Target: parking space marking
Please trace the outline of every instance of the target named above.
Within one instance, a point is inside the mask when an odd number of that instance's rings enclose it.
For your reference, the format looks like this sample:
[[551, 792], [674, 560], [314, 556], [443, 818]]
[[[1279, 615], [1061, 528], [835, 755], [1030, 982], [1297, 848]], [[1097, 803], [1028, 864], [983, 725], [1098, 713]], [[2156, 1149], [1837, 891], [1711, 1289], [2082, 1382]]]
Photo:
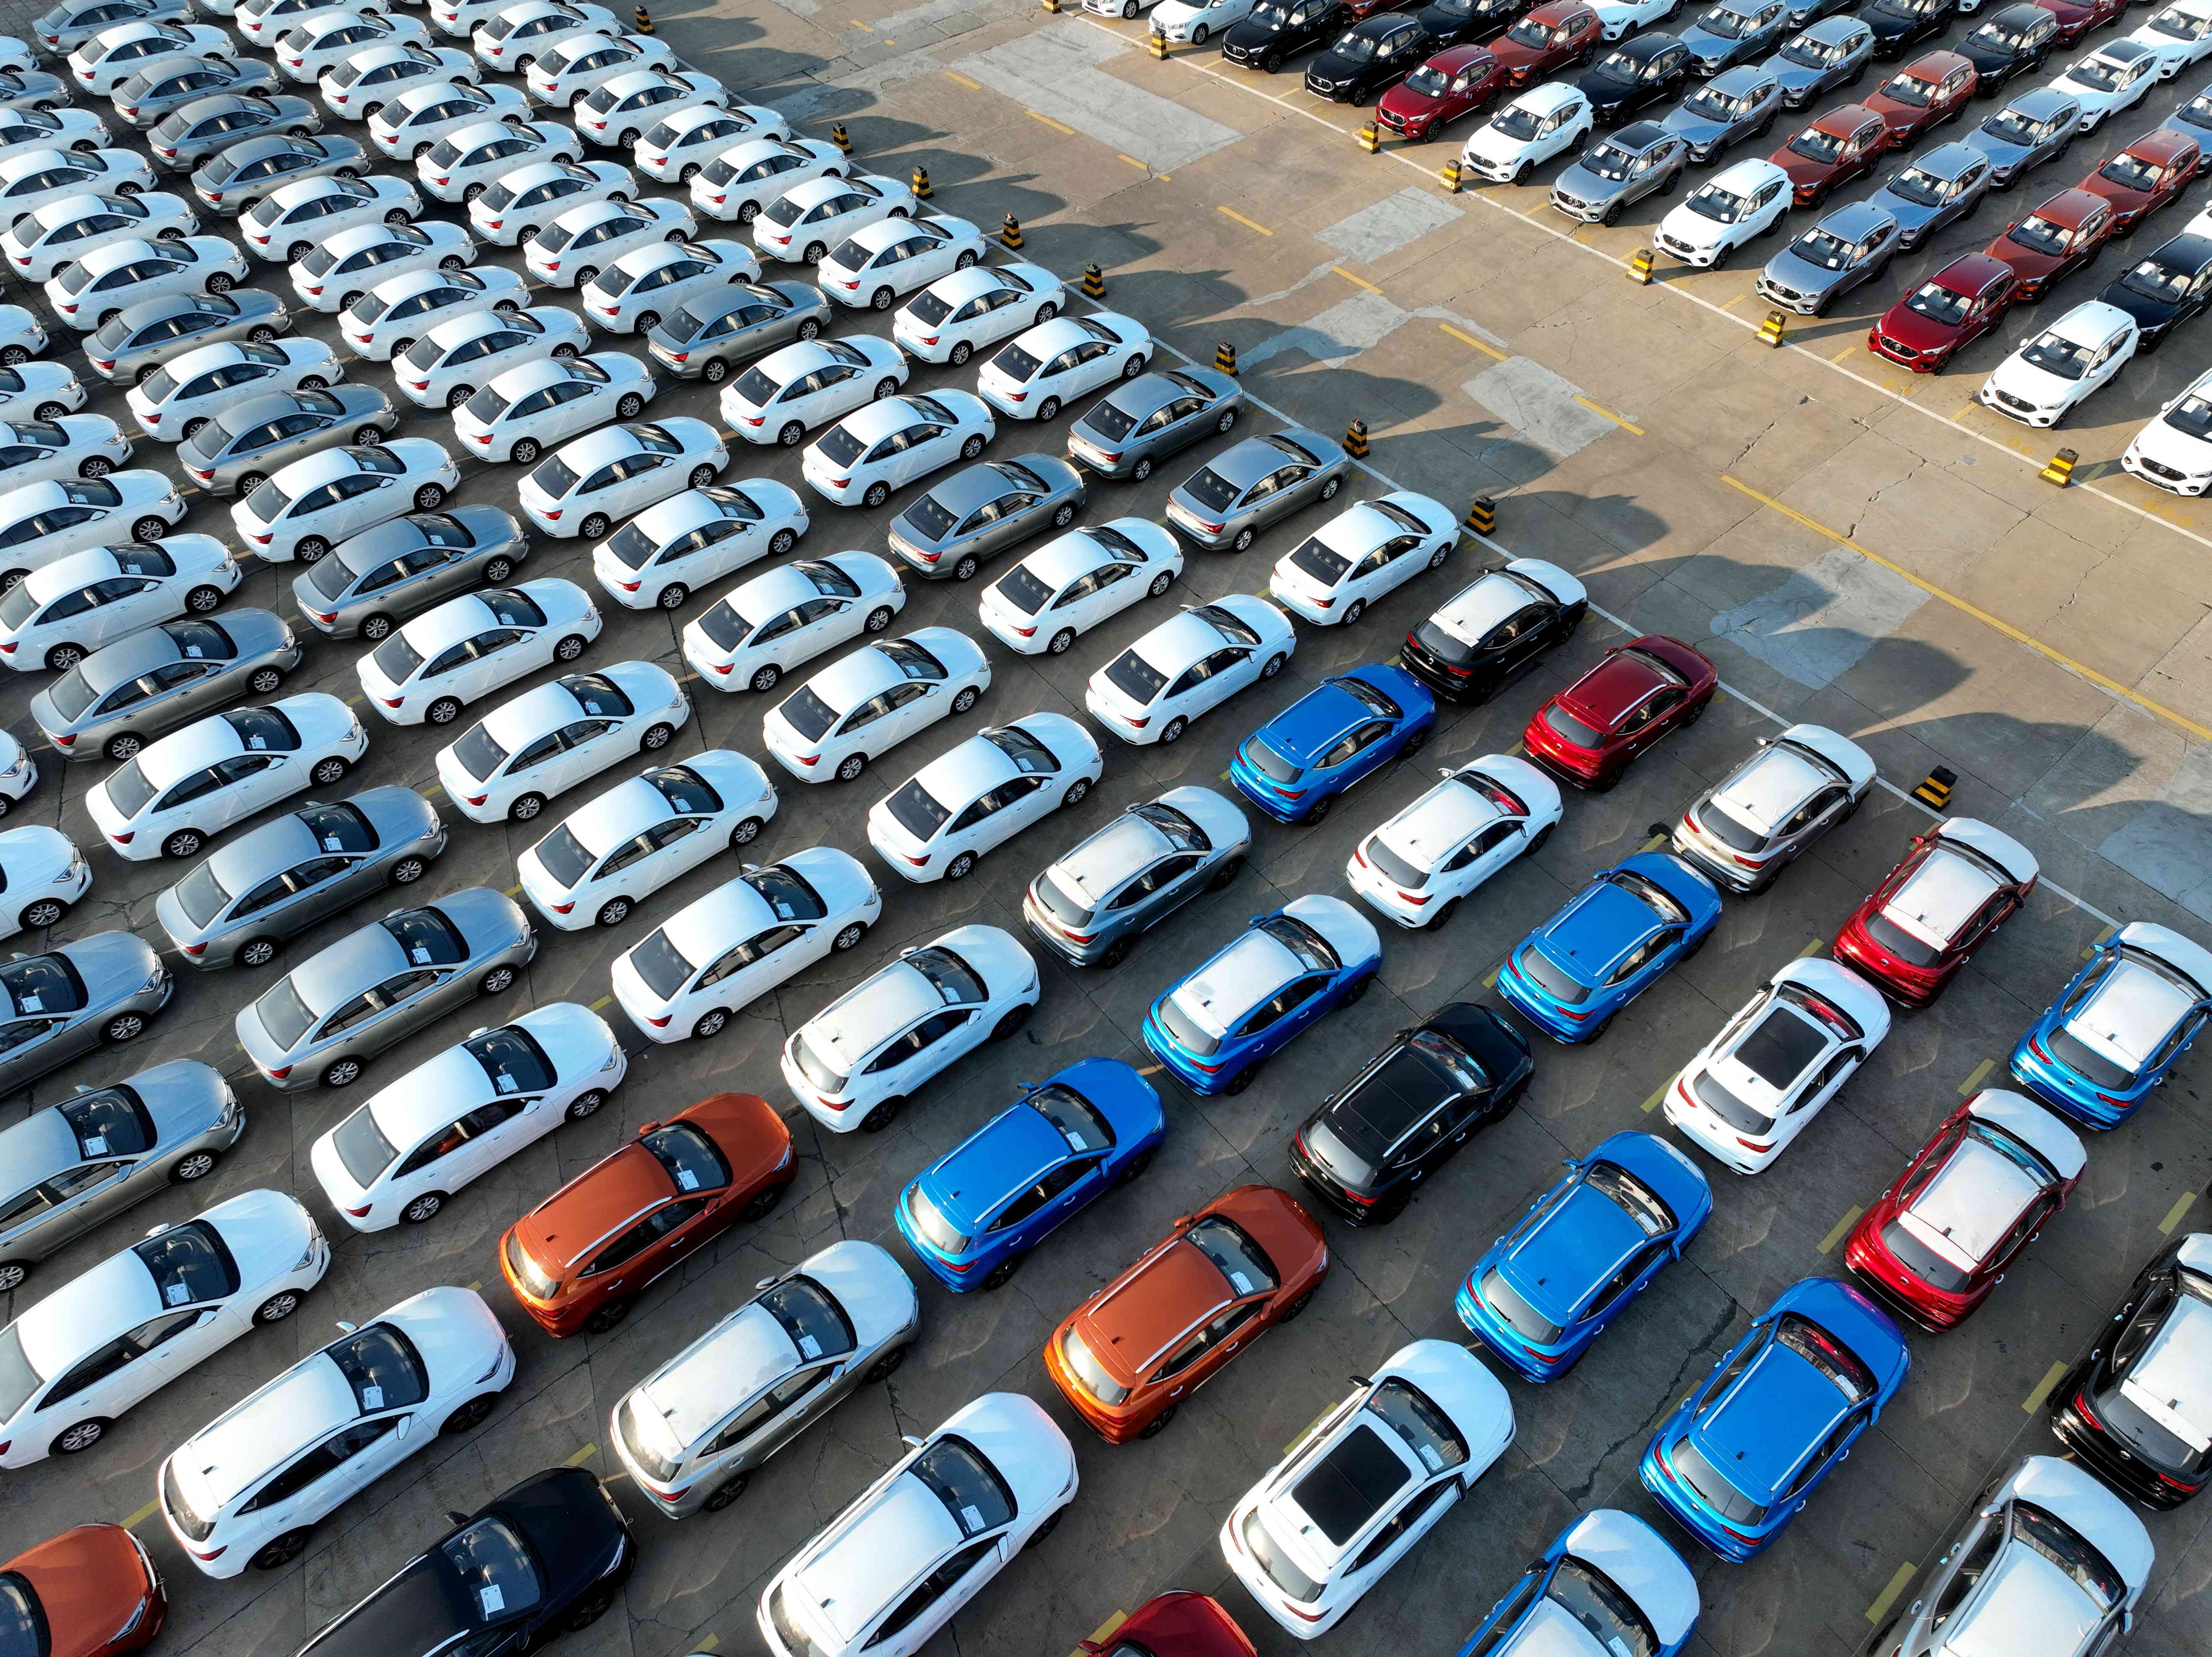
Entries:
[[1218, 205], [1217, 211], [1236, 222], [1265, 236], [1272, 238], [1275, 233], [1272, 230], [1259, 224], [1225, 205]]
[[2170, 1235], [2196, 1201], [2197, 1193], [2193, 1191], [2185, 1193], [2174, 1202], [2159, 1225], [2159, 1230], [2161, 1235]]
[[1644, 1114], [1650, 1114], [1664, 1098], [1672, 1084], [1673, 1077], [1663, 1083], [1642, 1103], [1640, 1109]]
[[1091, 1632], [1082, 1645], [1068, 1654], [1068, 1657], [1084, 1657], [1084, 1647], [1096, 1648], [1103, 1644], [1127, 1619], [1127, 1613], [1118, 1609]]
[[2063, 1361], [2052, 1364], [2023, 1401], [2021, 1407], [2023, 1411], [2032, 1416], [2039, 1411], [2069, 1368]]
[[1823, 937], [1814, 936], [1798, 953], [1797, 958], [1802, 960], [1814, 955], [1826, 947], [1826, 941]]
[[1847, 1211], [1818, 1246], [1816, 1252], [1822, 1256], [1827, 1256], [1863, 1216], [1865, 1211], [1862, 1206], [1855, 1205]]
[[566, 1459], [563, 1465], [568, 1467], [576, 1467], [594, 1457], [598, 1454], [599, 1447], [595, 1442], [586, 1444]]
[[1075, 129], [1033, 109], [1025, 109], [1024, 112], [1033, 118], [1056, 130], [1064, 135], [1074, 136]]
[[155, 1513], [160, 1506], [157, 1499], [147, 1502], [122, 1522], [122, 1527], [127, 1530], [134, 1527]]
[[983, 89], [981, 84], [960, 73], [948, 70], [942, 72], [949, 78], [969, 89], [979, 91]]
[[1908, 1563], [1899, 1567], [1882, 1592], [1867, 1609], [1864, 1618], [1869, 1624], [1877, 1623], [1887, 1614], [1917, 1572], [1917, 1564]]
[[1482, 980], [1485, 989], [1494, 989], [1503, 962], [1499, 968], [1493, 968]]
[[1839, 364], [1861, 348], [1855, 343], [1844, 347], [1828, 360], [1832, 364]]
[[710, 1633], [697, 1643], [694, 1649], [696, 1654], [705, 1654], [714, 1652], [720, 1645], [719, 1635]]
[[612, 1002], [613, 997], [610, 994], [603, 996], [591, 1005], [590, 1011], [596, 1012], [602, 1011]]
[[1449, 324], [1439, 324], [1441, 331], [1501, 361], [1508, 361], [1508, 354], [1498, 349]]
[[469, 1290], [472, 1292], [479, 1291], [483, 1286], [480, 1279], [468, 1285]]
[[1956, 1090], [1960, 1097], [1970, 1096], [1979, 1089], [1983, 1082], [1996, 1066], [1996, 1059], [1984, 1058], [1975, 1068]]
[[1139, 159], [1125, 153], [1116, 152], [1118, 159], [1140, 170], [1149, 172], [1150, 170], [1148, 164]]
[[1383, 290], [1373, 283], [1345, 270], [1340, 266], [1331, 266], [1333, 273], [1370, 292], [1381, 294]]
[[1634, 435], [1641, 436], [1646, 434], [1644, 428], [1581, 394], [1577, 393], [1572, 395], [1572, 401], [1607, 420]]
[[1743, 303], [1746, 299], [1753, 296], [1747, 294], [1739, 295], [1721, 307], [1723, 313], [1733, 313], [1736, 307]]

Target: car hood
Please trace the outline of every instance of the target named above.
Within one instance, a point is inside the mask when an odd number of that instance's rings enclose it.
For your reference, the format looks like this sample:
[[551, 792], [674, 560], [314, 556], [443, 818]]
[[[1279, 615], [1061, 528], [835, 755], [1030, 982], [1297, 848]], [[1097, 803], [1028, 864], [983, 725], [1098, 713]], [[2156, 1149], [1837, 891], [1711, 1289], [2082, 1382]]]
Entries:
[[1626, 193], [1633, 181], [1630, 179], [1613, 180], [1603, 177], [1578, 161], [1564, 171], [1554, 181], [1553, 189], [1585, 202], [1601, 203]]
[[2175, 428], [2161, 416], [2153, 418], [2137, 432], [2130, 446], [2140, 457], [2154, 460], [2190, 476], [2212, 470], [2212, 446]]
[[1765, 270], [1772, 280], [1802, 292], [1819, 294], [1842, 281], [1849, 273], [1848, 270], [1831, 270], [1814, 264], [1790, 250], [1786, 250], [1772, 258]]
[[2100, 300], [2124, 312], [2136, 319], [2139, 325], [2146, 329], [2170, 323], [2181, 313], [2183, 307], [2176, 304], [2143, 295], [2115, 282], [2097, 296]]
[[2026, 399], [2039, 407], [2046, 407], [2074, 396], [2083, 382], [2066, 379], [2031, 365], [2015, 357], [2008, 357], [1992, 372], [1990, 381], [1995, 387]]
[[1992, 134], [1981, 128], [1978, 128], [1959, 141], [1989, 157], [1993, 167], [2012, 166], [2033, 152], [2034, 146], [2020, 143]]
[[1958, 327], [1940, 323], [1911, 309], [1901, 300], [1884, 313], [1877, 325], [1880, 332], [1889, 338], [1914, 349], [1924, 352], [1945, 349], [1955, 342], [1961, 332]]

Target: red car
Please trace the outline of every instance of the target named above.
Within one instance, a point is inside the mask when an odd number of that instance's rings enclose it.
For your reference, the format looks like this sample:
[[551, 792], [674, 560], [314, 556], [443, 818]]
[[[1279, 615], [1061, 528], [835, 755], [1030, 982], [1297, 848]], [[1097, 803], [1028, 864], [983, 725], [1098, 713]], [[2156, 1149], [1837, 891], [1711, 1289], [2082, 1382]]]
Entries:
[[1551, 0], [1519, 20], [1492, 48], [1513, 87], [1523, 87], [1550, 77], [1588, 58], [1601, 43], [1601, 25], [1597, 12], [1583, 0]]
[[[148, 1648], [162, 1630], [167, 1608], [160, 1577], [144, 1548], [119, 1524], [88, 1524], [62, 1532], [0, 1565], [0, 1650], [40, 1654], [40, 1657], [117, 1657]], [[20, 1644], [12, 1636], [18, 1629], [24, 1632]]]
[[2056, 44], [2070, 46], [2078, 42], [2087, 32], [2117, 19], [2125, 9], [2130, 0], [2033, 0], [2033, 3], [2051, 13], [2058, 21], [2059, 27]]
[[1982, 944], [2023, 904], [2036, 885], [2039, 866], [2029, 850], [2001, 831], [1972, 818], [1948, 818], [1930, 832], [1916, 836], [1910, 851], [1846, 922], [1832, 944], [1835, 958], [1874, 980], [1891, 998], [1910, 1007], [1931, 1004]]
[[1954, 52], [1939, 50], [1929, 52], [1894, 73], [1864, 103], [1883, 118], [1886, 147], [1900, 149], [1936, 126], [1963, 113], [1978, 85], [1978, 73], [1972, 61]]
[[1960, 348], [1992, 331], [2019, 295], [2019, 281], [2009, 265], [1984, 253], [1968, 253], [1955, 258], [1891, 307], [1869, 331], [1869, 349], [1917, 373], [1936, 373]]
[[1107, 1654], [1125, 1650], [1156, 1657], [1254, 1657], [1254, 1645], [1223, 1605], [1207, 1595], [1188, 1591], [1172, 1591], [1156, 1597], [1106, 1631], [1103, 1639], [1078, 1641], [1078, 1649], [1091, 1657], [1107, 1657]]
[[1886, 127], [1882, 117], [1867, 105], [1850, 104], [1824, 112], [1767, 158], [1790, 175], [1796, 205], [1815, 205], [1838, 186], [1869, 173], [1884, 148]]
[[1509, 73], [1492, 52], [1482, 46], [1461, 46], [1437, 54], [1384, 94], [1376, 106], [1375, 119], [1382, 129], [1418, 142], [1426, 142], [1446, 123], [1486, 107], [1510, 83]]
[[1717, 672], [1712, 663], [1693, 648], [1671, 637], [1648, 635], [1608, 650], [1604, 659], [1546, 702], [1529, 720], [1522, 736], [1529, 756], [1576, 785], [1588, 788], [1609, 788], [1637, 756], [1678, 727], [1686, 727], [1702, 716], [1717, 686]]
[[1984, 251], [2009, 265], [2020, 280], [2020, 299], [2031, 302], [2039, 300], [2065, 276], [2093, 261], [2113, 232], [2116, 216], [2112, 204], [2103, 197], [2085, 189], [2073, 187], [2049, 198], [2024, 219], [2015, 221]]
[[2128, 145], [2082, 181], [2080, 189], [2102, 197], [2115, 208], [2114, 234], [2131, 235], [2148, 217], [2178, 199], [2200, 165], [2199, 143], [2169, 128], [2154, 128]]
[[1845, 1266], [1868, 1286], [1929, 1330], [1954, 1329], [1987, 1298], [2009, 1263], [2068, 1199], [2087, 1159], [2081, 1140], [2058, 1118], [2022, 1094], [1986, 1089], [1954, 1112], [1853, 1229], [1845, 1250]]

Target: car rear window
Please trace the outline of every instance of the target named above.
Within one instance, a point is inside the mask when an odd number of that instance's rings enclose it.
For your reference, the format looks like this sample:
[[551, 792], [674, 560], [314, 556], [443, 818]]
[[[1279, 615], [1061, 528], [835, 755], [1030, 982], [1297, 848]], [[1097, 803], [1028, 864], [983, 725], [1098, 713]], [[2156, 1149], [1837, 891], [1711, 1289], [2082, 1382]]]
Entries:
[[910, 780], [884, 800], [887, 813], [921, 843], [929, 842], [951, 815], [949, 808], [931, 795], [917, 778]]
[[646, 1135], [640, 1143], [659, 1162], [677, 1191], [687, 1193], [726, 1187], [732, 1176], [730, 1168], [717, 1146], [702, 1130], [689, 1122], [674, 1122]]
[[1202, 1218], [1185, 1233], [1185, 1240], [1200, 1251], [1222, 1272], [1236, 1295], [1239, 1297], [1278, 1286], [1280, 1276], [1257, 1242], [1232, 1222], [1217, 1214]]
[[125, 762], [112, 774], [105, 785], [111, 804], [125, 821], [135, 818], [152, 798], [155, 791], [145, 777], [137, 760], [133, 759]]
[[1350, 566], [1350, 560], [1321, 541], [1318, 537], [1310, 537], [1291, 555], [1293, 564], [1327, 586], [1334, 586]]
[[1024, 563], [1017, 566], [999, 580], [995, 588], [1001, 599], [1023, 616], [1036, 616], [1053, 597], [1055, 590]]
[[1601, 731], [1573, 716], [1554, 701], [1546, 707], [1543, 715], [1547, 726], [1577, 748], [1593, 748], [1601, 744], [1603, 734]]
[[1208, 467], [1200, 470], [1182, 486], [1182, 491], [1202, 506], [1212, 510], [1223, 511], [1233, 505], [1241, 493], [1240, 489]]
[[490, 736], [486, 726], [480, 722], [473, 725], [455, 742], [453, 750], [456, 760], [469, 776], [479, 781], [489, 778], [508, 757], [507, 751]]
[[360, 1408], [366, 1413], [420, 1404], [428, 1394], [427, 1371], [415, 1345], [400, 1329], [380, 1322], [357, 1331], [325, 1350], [353, 1387]]
[[562, 887], [573, 889], [590, 870], [595, 859], [565, 823], [546, 836], [533, 850], [539, 863]]
[[306, 1035], [315, 1017], [299, 995], [289, 976], [278, 981], [254, 1004], [261, 1026], [281, 1052], [289, 1051]]
[[958, 1526], [963, 1537], [973, 1537], [1010, 1523], [1016, 1507], [1011, 1492], [995, 1468], [981, 1453], [957, 1435], [947, 1435], [921, 1453], [908, 1468], [910, 1474], [935, 1494]]
[[689, 960], [669, 939], [665, 931], [658, 928], [631, 950], [629, 959], [633, 968], [658, 998], [666, 1001], [678, 994], [696, 969], [697, 964]]
[[818, 741], [828, 731], [837, 717], [836, 711], [809, 686], [803, 686], [779, 706], [777, 711], [791, 727], [807, 741]]
[[1739, 1492], [1686, 1437], [1674, 1444], [1670, 1454], [1675, 1472], [1729, 1524], [1756, 1525], [1765, 1519], [1768, 1509]]
[[1835, 1385], [1847, 1404], [1855, 1404], [1870, 1397], [1875, 1389], [1875, 1375], [1858, 1356], [1816, 1325], [1795, 1314], [1786, 1314], [1778, 1320], [1775, 1343], [1798, 1355]]
[[1933, 965], [1941, 953], [1936, 947], [1909, 933], [1877, 911], [1869, 915], [1864, 923], [1867, 932], [1875, 944], [1908, 965], [1923, 968]]
[[1385, 877], [1407, 890], [1418, 892], [1425, 886], [1429, 877], [1427, 872], [1416, 868], [1388, 847], [1378, 835], [1370, 839], [1360, 849], [1362, 855]]
[[1139, 707], [1149, 706], [1167, 683], [1166, 677], [1133, 649], [1126, 651], [1104, 670], [1108, 681]]
[[855, 1332], [842, 1306], [827, 1290], [810, 1278], [795, 1274], [763, 1292], [758, 1303], [777, 1320], [805, 1362], [851, 1351], [856, 1344]]
[[1578, 1005], [1590, 996], [1593, 987], [1580, 983], [1547, 955], [1540, 946], [1532, 945], [1524, 949], [1514, 961], [1515, 968], [1554, 1000], [1565, 1005]]
[[381, 1132], [368, 1104], [364, 1104], [341, 1123], [332, 1134], [332, 1145], [344, 1168], [356, 1185], [366, 1189], [397, 1159], [398, 1152]]
[[1480, 1286], [1482, 1296], [1504, 1320], [1524, 1338], [1538, 1344], [1547, 1344], [1556, 1340], [1562, 1332], [1561, 1326], [1543, 1317], [1508, 1284], [1494, 1267], [1483, 1278]]

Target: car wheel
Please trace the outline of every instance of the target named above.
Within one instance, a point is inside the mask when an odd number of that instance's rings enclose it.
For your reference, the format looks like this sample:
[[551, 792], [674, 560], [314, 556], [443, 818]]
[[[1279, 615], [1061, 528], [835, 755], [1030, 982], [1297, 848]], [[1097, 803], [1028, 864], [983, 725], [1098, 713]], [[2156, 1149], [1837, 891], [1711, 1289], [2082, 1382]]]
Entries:
[[868, 508], [872, 509], [881, 507], [888, 499], [889, 487], [885, 483], [878, 482], [869, 485], [862, 496], [862, 504]]
[[[88, 479], [94, 479], [108, 476], [113, 469], [112, 463], [105, 457], [91, 457], [82, 462], [78, 468], [79, 476]], [[241, 487], [240, 495], [251, 492]]]
[[171, 525], [161, 517], [149, 514], [137, 520], [132, 526], [132, 539], [149, 543], [158, 542], [167, 531]]
[[908, 1350], [908, 1345], [902, 1344], [881, 1354], [861, 1376], [862, 1384], [878, 1384], [887, 1380], [902, 1365]]
[[344, 778], [349, 768], [348, 762], [341, 756], [331, 756], [318, 762], [310, 772], [311, 780], [319, 786], [331, 786]]
[[1279, 652], [1270, 658], [1263, 665], [1261, 676], [1262, 679], [1270, 679], [1280, 671], [1285, 659], [1282, 653]]
[[296, 1312], [305, 1298], [305, 1290], [284, 1290], [271, 1295], [256, 1308], [252, 1320], [257, 1326], [267, 1326], [281, 1322]]
[[601, 1618], [613, 1605], [614, 1591], [612, 1587], [600, 1587], [573, 1606], [562, 1620], [562, 1626], [564, 1632], [575, 1633], [587, 1628]]
[[1264, 74], [1273, 75], [1279, 71], [1282, 59], [1279, 54], [1269, 54], [1261, 60], [1259, 66]]
[[604, 1333], [620, 1325], [627, 1316], [633, 1302], [628, 1298], [617, 1298], [604, 1303], [586, 1320], [583, 1329], [589, 1333]]
[[963, 851], [954, 857], [945, 868], [943, 877], [948, 881], [957, 881], [964, 878], [973, 871], [976, 859], [974, 853]]
[[832, 941], [833, 951], [842, 953], [856, 947], [867, 932], [867, 922], [855, 921], [848, 924], [836, 935]]
[[161, 847], [164, 856], [175, 859], [188, 858], [198, 854], [204, 842], [203, 835], [196, 829], [179, 829], [169, 836]]
[[103, 1436], [108, 1423], [104, 1417], [92, 1417], [76, 1423], [65, 1429], [53, 1440], [50, 1448], [52, 1454], [63, 1455], [79, 1454], [94, 1447]]
[[1311, 1301], [1314, 1291], [1310, 1288], [1295, 1299], [1276, 1320], [1279, 1326], [1294, 1320], [1303, 1314]]
[[1601, 216], [1601, 223], [1607, 228], [1616, 227], [1624, 210], [1623, 203], [1617, 200], [1604, 209]]
[[1170, 745], [1180, 740], [1188, 728], [1188, 722], [1184, 716], [1177, 715], [1171, 719], [1162, 731], [1159, 740], [1162, 745]]
[[1191, 43], [1195, 46], [1203, 46], [1208, 39], [1210, 33], [1208, 27], [1201, 23], [1194, 26], [1190, 35]]
[[606, 1096], [603, 1090], [594, 1089], [587, 1090], [571, 1102], [565, 1113], [565, 1120], [572, 1122], [583, 1120], [593, 1114], [605, 1102]]
[[778, 443], [783, 446], [795, 446], [801, 442], [805, 434], [805, 427], [801, 422], [794, 420], [787, 422], [778, 432]]
[[1077, 637], [1075, 630], [1071, 628], [1064, 628], [1055, 634], [1049, 641], [1047, 647], [1048, 653], [1056, 656], [1063, 654], [1071, 647]]
[[1024, 1256], [1018, 1253], [1003, 1259], [977, 1285], [984, 1291], [991, 1291], [1004, 1287], [1018, 1272]]
[[1060, 399], [1055, 396], [1048, 396], [1039, 405], [1036, 418], [1042, 422], [1054, 419], [1061, 408]]
[[538, 459], [542, 452], [541, 446], [535, 439], [523, 438], [516, 440], [510, 449], [508, 459], [518, 465], [528, 466]]
[[955, 715], [966, 713], [975, 705], [980, 692], [973, 686], [963, 688], [951, 701], [951, 710]]
[[604, 926], [611, 926], [619, 924], [630, 912], [633, 907], [631, 900], [618, 896], [610, 899], [601, 906], [595, 918], [595, 924]]
[[990, 1039], [995, 1041], [1007, 1040], [1016, 1034], [1027, 1023], [1033, 1010], [1031, 1004], [1023, 1003], [1009, 1010], [993, 1029]]
[[1157, 598], [1165, 594], [1174, 580], [1174, 572], [1162, 569], [1153, 579], [1147, 590], [1148, 597]]
[[1516, 186], [1525, 183], [1530, 169], [1530, 164], [1525, 161], [1514, 167], [1506, 182]]
[[489, 1417], [498, 1402], [496, 1394], [486, 1393], [471, 1399], [459, 1406], [446, 1419], [440, 1428], [441, 1436], [455, 1437], [472, 1430]]
[[420, 1193], [404, 1205], [399, 1213], [402, 1222], [408, 1224], [422, 1224], [434, 1217], [441, 1210], [445, 1199], [445, 1193], [434, 1191]]
[[15, 1261], [0, 1262], [0, 1294], [12, 1293], [27, 1280], [29, 1268], [26, 1264]]
[[1249, 549], [1256, 537], [1256, 530], [1249, 525], [1240, 531], [1231, 542], [1230, 550], [1240, 554]]
[[58, 673], [66, 671], [83, 659], [85, 652], [82, 647], [73, 643], [62, 643], [50, 647], [46, 656], [46, 665], [49, 670]]
[[1176, 1417], [1179, 1408], [1179, 1404], [1171, 1402], [1145, 1424], [1137, 1435], [1139, 1440], [1147, 1440], [1157, 1436], [1164, 1430]]
[[1119, 967], [1127, 958], [1133, 947], [1133, 940], [1127, 936], [1115, 939], [1102, 954], [1096, 963], [1102, 970], [1111, 970]]
[[1347, 627], [1355, 623], [1364, 614], [1366, 608], [1366, 601], [1363, 598], [1354, 598], [1346, 608], [1340, 620], [1340, 624]]
[[329, 543], [320, 536], [311, 536], [303, 538], [295, 545], [295, 559], [303, 565], [313, 564], [329, 551]]
[[717, 1486], [702, 1504], [702, 1510], [708, 1512], [720, 1512], [731, 1506], [740, 1497], [749, 1484], [751, 1475], [749, 1471], [740, 1470]]
[[902, 1096], [894, 1096], [881, 1102], [866, 1113], [860, 1124], [860, 1131], [870, 1133], [879, 1132], [896, 1117], [904, 1102]]
[[711, 358], [702, 366], [702, 379], [707, 385], [720, 385], [726, 377], [729, 371], [728, 364], [721, 358]]
[[487, 971], [479, 982], [479, 992], [485, 995], [494, 995], [502, 993], [514, 983], [517, 974], [514, 967], [501, 964]]
[[972, 356], [972, 346], [965, 341], [956, 343], [948, 355], [949, 366], [963, 367]]
[[674, 728], [664, 722], [659, 722], [647, 728], [641, 739], [640, 751], [646, 753], [654, 752], [665, 746], [672, 737]]
[[363, 1060], [347, 1055], [334, 1061], [325, 1069], [320, 1079], [323, 1085], [331, 1088], [341, 1088], [350, 1085], [358, 1079], [364, 1067]]
[[732, 827], [728, 838], [728, 845], [733, 851], [753, 841], [764, 826], [762, 820], [756, 816], [748, 816]]
[[836, 780], [848, 784], [857, 779], [866, 768], [867, 759], [866, 755], [856, 752], [847, 756], [837, 766], [834, 774]]
[[48, 898], [35, 901], [24, 907], [19, 917], [19, 927], [26, 929], [46, 929], [59, 922], [66, 913], [68, 906], [60, 899]]
[[509, 821], [527, 822], [535, 818], [544, 809], [545, 803], [544, 797], [535, 792], [526, 792], [513, 801], [508, 811]]
[[258, 969], [269, 964], [274, 960], [278, 951], [279, 944], [276, 939], [264, 936], [251, 938], [240, 946], [234, 958], [236, 964], [249, 969]]
[[817, 265], [829, 251], [824, 244], [817, 240], [807, 244], [801, 255], [801, 262]]
[[611, 518], [605, 513], [595, 512], [586, 516], [579, 525], [579, 535], [586, 540], [598, 540], [606, 536], [611, 526]]
[[137, 734], [125, 732], [110, 738], [105, 747], [104, 751], [108, 758], [119, 763], [134, 756], [143, 748], [143, 738]]

